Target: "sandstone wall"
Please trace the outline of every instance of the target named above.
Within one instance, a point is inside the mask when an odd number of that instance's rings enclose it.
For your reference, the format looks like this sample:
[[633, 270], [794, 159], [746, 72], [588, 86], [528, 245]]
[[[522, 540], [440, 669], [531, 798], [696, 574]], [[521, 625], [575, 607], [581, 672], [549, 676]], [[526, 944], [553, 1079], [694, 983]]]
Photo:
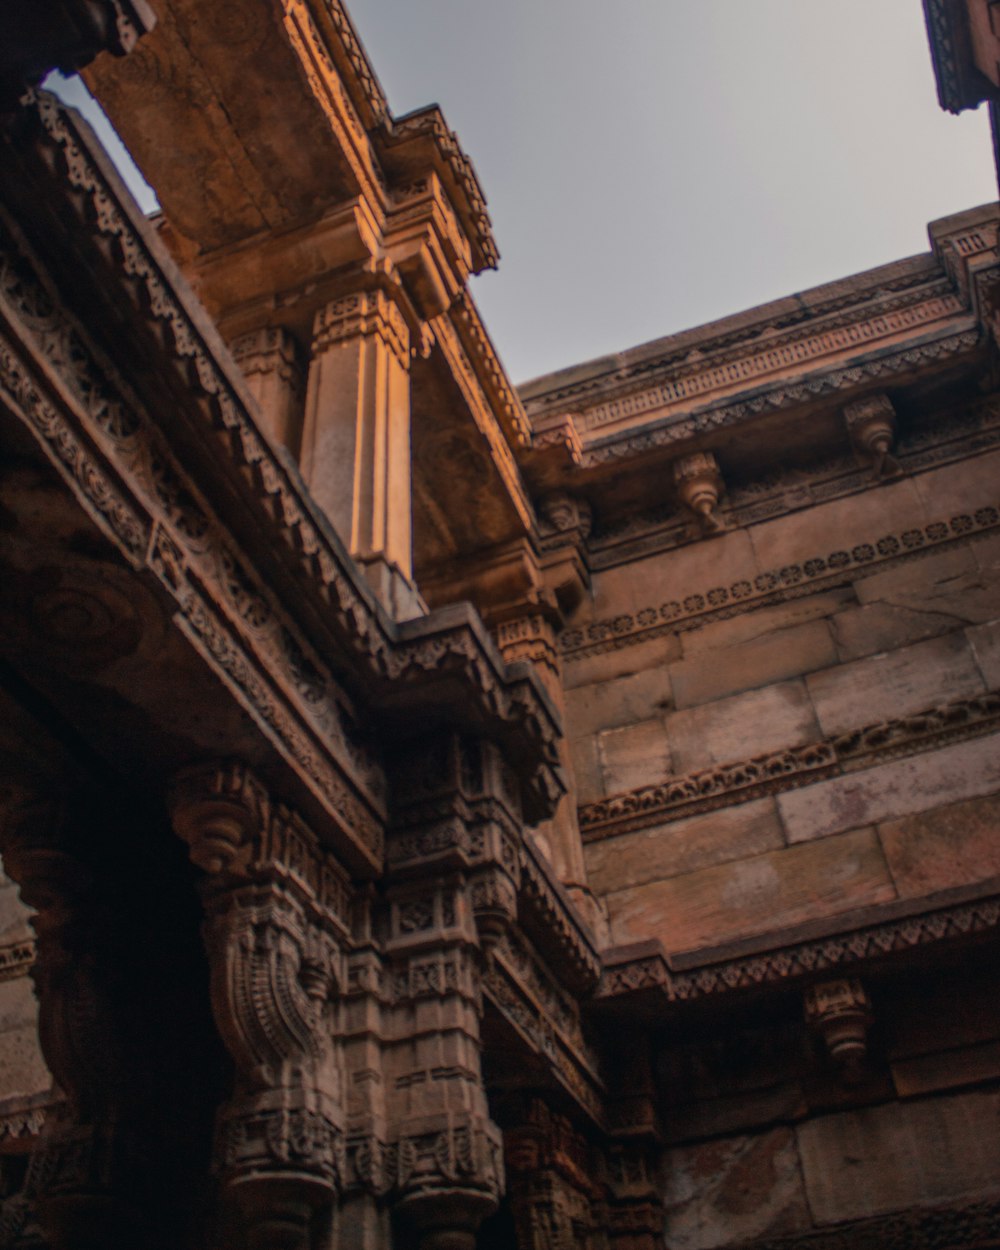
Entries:
[[[1000, 873], [1000, 742], [988, 733], [999, 723], [987, 694], [1000, 690], [1000, 534], [997, 523], [1000, 453], [908, 478], [596, 574], [594, 601], [574, 624], [578, 637], [597, 621], [622, 631], [605, 644], [566, 655], [567, 708], [591, 886], [606, 900], [616, 943], [660, 937], [669, 952], [693, 951], [869, 906], [968, 885]], [[676, 627], [641, 630], [641, 619], [662, 620], [663, 607], [703, 603], [710, 611], [713, 588], [729, 588], [729, 606], [713, 620], [691, 615]], [[721, 774], [729, 766], [768, 755], [771, 778], [755, 786]], [[950, 703], [939, 732], [922, 733], [913, 717]], [[847, 741], [859, 730], [889, 722], [886, 746]], [[664, 802], [664, 790], [682, 781], [695, 799]], [[810, 594], [808, 569], [822, 560], [825, 572]], [[746, 610], [733, 601], [732, 588], [748, 588]], [[758, 586], [777, 588], [759, 604]]]

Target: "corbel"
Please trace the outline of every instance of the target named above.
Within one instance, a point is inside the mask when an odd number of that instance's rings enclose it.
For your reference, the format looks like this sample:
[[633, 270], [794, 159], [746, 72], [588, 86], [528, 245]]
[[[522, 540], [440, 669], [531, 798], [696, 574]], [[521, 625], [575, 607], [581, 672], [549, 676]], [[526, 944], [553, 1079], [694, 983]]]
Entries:
[[887, 395], [878, 393], [844, 407], [843, 414], [849, 436], [859, 462], [872, 467], [872, 481], [881, 481], [899, 475], [902, 471], [900, 464], [891, 453], [894, 445], [896, 433], [896, 418], [893, 404]]
[[673, 478], [680, 502], [693, 518], [696, 535], [709, 535], [721, 532], [725, 527], [725, 522], [717, 512], [724, 487], [723, 479], [715, 456], [709, 452], [695, 452], [675, 462], [673, 468]]
[[856, 1084], [862, 1077], [868, 1057], [868, 1035], [873, 1019], [870, 1000], [861, 982], [852, 978], [819, 983], [810, 987], [805, 996], [805, 1019], [812, 1031], [819, 1036], [846, 1084]]

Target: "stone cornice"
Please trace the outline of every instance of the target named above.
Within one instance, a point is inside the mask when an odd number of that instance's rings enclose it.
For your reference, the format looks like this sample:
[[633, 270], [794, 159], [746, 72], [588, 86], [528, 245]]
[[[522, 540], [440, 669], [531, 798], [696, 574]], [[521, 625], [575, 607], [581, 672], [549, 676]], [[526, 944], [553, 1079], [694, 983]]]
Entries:
[[585, 841], [595, 841], [763, 797], [878, 764], [897, 757], [932, 750], [961, 739], [986, 735], [1000, 731], [1000, 692], [991, 692], [944, 704], [902, 717], [873, 723], [826, 739], [676, 777], [579, 807], [579, 823]]
[[[823, 502], [871, 490], [871, 468], [850, 451], [837, 452], [808, 468], [780, 468], [762, 478], [739, 484], [731, 483], [718, 511], [727, 530], [790, 514]], [[916, 473], [961, 460], [1000, 444], [1000, 403], [995, 395], [956, 411], [943, 414], [930, 423], [901, 431], [892, 454], [904, 473]], [[694, 537], [682, 507], [666, 503], [655, 511], [626, 518], [595, 533], [588, 541], [588, 562], [595, 571], [700, 541], [701, 535]]]
[[933, 252], [651, 344], [607, 361], [599, 361], [531, 382], [521, 392], [535, 435], [535, 451], [548, 444], [551, 430], [570, 425], [583, 445], [576, 462], [582, 471], [698, 439], [776, 411], [811, 403], [827, 395], [906, 375], [976, 350], [985, 337], [981, 287], [997, 266], [997, 219], [992, 205], [931, 224]]
[[938, 901], [924, 899], [918, 904], [889, 905], [839, 917], [811, 935], [798, 931], [772, 933], [744, 950], [694, 952], [682, 957], [665, 954], [657, 941], [605, 951], [604, 970], [594, 1000], [607, 1002], [651, 991], [667, 1006], [768, 988], [780, 990], [825, 975], [876, 963], [892, 962], [922, 948], [994, 938], [1000, 933], [1000, 896], [995, 878], [981, 887], [978, 895], [956, 892]]
[[571, 627], [560, 634], [559, 645], [565, 659], [571, 661], [625, 647], [681, 630], [697, 628], [711, 620], [726, 619], [758, 608], [800, 597], [844, 582], [947, 545], [963, 541], [976, 534], [994, 532], [1000, 525], [1000, 500], [997, 506], [982, 507], [971, 513], [962, 513], [896, 534], [879, 535], [850, 548], [819, 552], [803, 561], [768, 570], [725, 586], [716, 586], [687, 594], [683, 599], [648, 605], [634, 612]]
[[[195, 448], [204, 489], [241, 502], [225, 523], [251, 542], [262, 581], [292, 604], [316, 640], [315, 646], [351, 669], [376, 702], [384, 692], [424, 686], [444, 671], [457, 699], [456, 714], [477, 716], [482, 726], [517, 740], [519, 723], [527, 732], [522, 755], [534, 759], [527, 797], [534, 813], [546, 811], [561, 788], [556, 762], [557, 719], [535, 676], [526, 672], [511, 681], [485, 629], [471, 613], [439, 614], [399, 631], [375, 606], [374, 600], [293, 469], [261, 436], [237, 371], [191, 295], [100, 152], [61, 105], [44, 95], [22, 116], [32, 140], [18, 139], [16, 160], [24, 161], [26, 182], [37, 186], [40, 197], [62, 196], [76, 234], [72, 262], [89, 248], [98, 266], [107, 265], [110, 293], [123, 281], [133, 290], [134, 326], [162, 355], [165, 387], [182, 397], [175, 419]], [[126, 458], [105, 444], [99, 455], [100, 469], [82, 449], [93, 445], [95, 421], [78, 409], [80, 450], [69, 465], [61, 448], [48, 444], [78, 489], [103, 516], [134, 567], [149, 563], [169, 593], [191, 593], [189, 623], [204, 619], [205, 586], [186, 582], [184, 549], [192, 540], [175, 522], [153, 526], [136, 505], [142, 493]], [[45, 408], [44, 429], [62, 423], [33, 381], [19, 382], [21, 395]], [[44, 440], [56, 437], [31, 421]]]
[[461, 148], [457, 135], [449, 128], [439, 107], [432, 105], [397, 118], [386, 119], [383, 128], [377, 137], [384, 161], [387, 166], [403, 158], [403, 149], [419, 140], [428, 144], [438, 171], [450, 193], [460, 220], [468, 234], [474, 253], [473, 272], [496, 268], [499, 258], [483, 192], [471, 160]]

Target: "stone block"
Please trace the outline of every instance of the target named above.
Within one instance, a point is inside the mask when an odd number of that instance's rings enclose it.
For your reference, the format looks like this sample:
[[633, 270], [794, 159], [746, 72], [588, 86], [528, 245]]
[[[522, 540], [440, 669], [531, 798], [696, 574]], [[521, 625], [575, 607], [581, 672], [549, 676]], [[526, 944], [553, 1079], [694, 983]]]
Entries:
[[580, 686], [566, 692], [564, 723], [567, 735], [571, 738], [631, 724], [652, 718], [669, 708], [671, 703], [671, 690], [669, 672], [664, 665], [649, 670], [621, 677], [616, 680]]
[[853, 590], [846, 588], [817, 594], [768, 607], [756, 609], [725, 620], [711, 621], [696, 629], [685, 629], [680, 635], [684, 658], [756, 639], [785, 628], [830, 616], [857, 602]]
[[758, 1135], [730, 1138], [674, 1148], [666, 1152], [664, 1163], [666, 1223], [666, 1243], [673, 1250], [705, 1250], [804, 1231], [811, 1225], [792, 1131], [784, 1126]]
[[878, 831], [889, 868], [901, 897], [916, 897], [1000, 875], [1000, 794], [953, 804], [879, 825]]
[[851, 551], [854, 546], [874, 543], [884, 536], [897, 534], [910, 528], [922, 526], [929, 518], [911, 480], [902, 479], [875, 490], [831, 501], [754, 526], [750, 532], [756, 559], [761, 569], [770, 571], [815, 558], [825, 558], [836, 550]]
[[596, 738], [592, 737], [570, 740], [569, 745], [574, 781], [574, 793], [577, 804], [593, 803], [603, 797], [603, 783], [601, 767]]
[[952, 616], [956, 624], [985, 622], [1000, 616], [1000, 584], [980, 569], [970, 546], [962, 545], [948, 550], [932, 552], [903, 564], [857, 580], [855, 587], [859, 601], [864, 604], [883, 603], [927, 614]]
[[613, 940], [621, 944], [659, 937], [668, 952], [679, 953], [764, 933], [852, 909], [892, 900], [895, 895], [874, 830], [862, 829], [841, 836], [723, 864], [681, 876], [607, 894]]
[[684, 874], [730, 860], [752, 857], [783, 845], [782, 829], [774, 800], [767, 798], [625, 835], [586, 844], [585, 853], [589, 883], [592, 889], [601, 894]]
[[570, 690], [578, 686], [610, 681], [636, 673], [648, 671], [679, 659], [682, 652], [680, 638], [674, 634], [667, 634], [630, 644], [617, 650], [610, 650], [577, 658], [564, 658], [563, 670], [565, 689]]
[[982, 678], [964, 634], [957, 632], [849, 663], [807, 676], [806, 683], [823, 735], [831, 736], [868, 724], [914, 713], [954, 699], [970, 697], [984, 690]]
[[692, 707], [731, 694], [764, 686], [836, 664], [836, 650], [826, 621], [814, 621], [716, 652], [685, 659], [670, 668], [676, 708]]
[[997, 1162], [997, 1127], [1000, 1116], [1000, 1094], [988, 1091], [913, 1102], [898, 1102], [815, 1119], [797, 1127], [799, 1152], [810, 1206], [819, 1225], [863, 1218], [917, 1205], [963, 1200], [996, 1193], [1000, 1186]]
[[911, 1097], [1000, 1079], [1000, 1042], [986, 1042], [978, 1045], [897, 1060], [889, 1065], [895, 1088], [901, 1097]]
[[974, 655], [987, 687], [992, 690], [1000, 689], [1000, 620], [992, 623], [975, 627], [966, 631]]
[[839, 657], [845, 662], [882, 652], [891, 651], [909, 644], [950, 632], [955, 628], [955, 619], [946, 613], [925, 611], [912, 607], [876, 602], [852, 608], [848, 608], [832, 617], [830, 622]]
[[1000, 788], [1000, 744], [994, 735], [898, 760], [779, 795], [778, 808], [790, 843], [823, 837], [861, 826], [919, 813], [953, 802], [989, 794]]
[[735, 530], [709, 539], [683, 546], [671, 552], [667, 559], [660, 554], [602, 571], [595, 575], [593, 585], [594, 617], [601, 619], [621, 613], [632, 613], [648, 607], [658, 608], [661, 603], [683, 598], [694, 592], [704, 592], [715, 587], [727, 587], [734, 582], [747, 579], [752, 581], [758, 570], [748, 532]]
[[970, 514], [983, 507], [995, 506], [997, 499], [997, 484], [1000, 479], [1000, 451], [984, 452], [915, 476], [913, 480], [915, 489], [924, 501], [929, 520], [948, 520], [953, 516]]
[[673, 771], [669, 743], [661, 718], [654, 718], [628, 727], [606, 731], [597, 738], [605, 794], [619, 793], [661, 781]]
[[13, 883], [8, 881], [6, 885], [0, 886], [0, 944], [14, 942], [30, 936], [32, 932], [29, 919], [32, 913], [21, 901], [18, 889]]
[[675, 769], [679, 772], [688, 772], [718, 763], [728, 763], [814, 740], [821, 737], [803, 681], [798, 680], [779, 683], [670, 714], [664, 718]]

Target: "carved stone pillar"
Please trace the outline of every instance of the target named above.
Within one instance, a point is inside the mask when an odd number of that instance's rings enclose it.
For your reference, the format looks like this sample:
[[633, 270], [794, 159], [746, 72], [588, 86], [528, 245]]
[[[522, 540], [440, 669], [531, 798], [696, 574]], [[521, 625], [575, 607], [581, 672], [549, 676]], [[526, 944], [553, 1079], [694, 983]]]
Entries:
[[420, 607], [412, 583], [409, 329], [397, 305], [381, 291], [360, 292], [331, 302], [316, 314], [302, 445], [302, 471], [312, 493], [355, 558], [361, 563], [383, 604], [397, 616], [415, 615]]
[[116, 928], [91, 868], [77, 855], [68, 806], [59, 801], [9, 790], [0, 797], [0, 848], [6, 872], [20, 887], [22, 900], [36, 912], [31, 921], [37, 935], [36, 958], [31, 972], [39, 1005], [38, 1025], [41, 1050], [64, 1100], [49, 1118], [29, 1173], [24, 1199], [36, 1206], [40, 1225], [54, 1250], [87, 1250], [96, 1245], [116, 1245], [143, 1240], [140, 1213], [142, 1177], [141, 1150], [121, 1119], [127, 1095], [122, 1076], [128, 1064], [120, 1049], [116, 1008]]
[[238, 1233], [253, 1250], [305, 1250], [315, 1213], [333, 1203], [343, 1172], [344, 1130], [342, 1057], [339, 1046], [338, 998], [343, 988], [349, 894], [347, 877], [332, 855], [321, 848], [312, 832], [289, 810], [272, 802], [260, 783], [240, 764], [191, 769], [177, 779], [170, 799], [175, 829], [188, 844], [193, 862], [204, 870], [205, 939], [211, 969], [213, 1010], [220, 1033], [236, 1065], [236, 1090], [217, 1120], [216, 1165], [228, 1210], [241, 1226]]
[[262, 328], [237, 337], [230, 345], [230, 350], [260, 408], [265, 430], [275, 442], [285, 447], [294, 457], [298, 457], [302, 433], [303, 405], [303, 380], [295, 341], [287, 331], [279, 326]]
[[477, 1226], [497, 1205], [503, 1178], [501, 1138], [489, 1115], [480, 1067], [480, 949], [511, 923], [516, 910], [516, 785], [496, 751], [487, 745], [449, 735], [415, 748], [394, 778], [398, 819], [389, 840], [388, 935], [384, 950], [391, 966], [392, 994], [385, 1065], [396, 1172], [396, 1215], [417, 1231], [421, 1250], [473, 1250]]
[[509, 1200], [518, 1237], [518, 1250], [602, 1250], [607, 1244], [603, 1223], [604, 1205], [595, 1152], [564, 1116], [554, 1112], [539, 1099], [533, 1099], [525, 1109], [521, 1124], [504, 1131]]

